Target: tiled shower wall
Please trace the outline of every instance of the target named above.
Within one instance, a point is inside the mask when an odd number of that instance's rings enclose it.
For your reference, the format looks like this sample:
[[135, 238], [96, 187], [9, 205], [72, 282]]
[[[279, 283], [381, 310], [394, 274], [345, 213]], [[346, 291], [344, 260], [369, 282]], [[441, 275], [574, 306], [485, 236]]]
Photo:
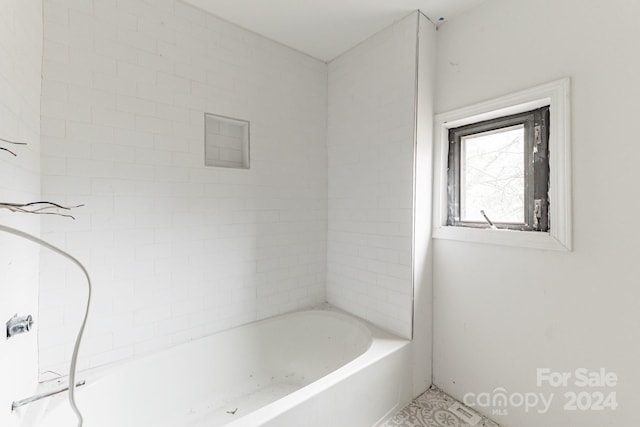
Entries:
[[[95, 283], [94, 301], [81, 358], [82, 368], [96, 366], [162, 348], [235, 325], [325, 301], [327, 206], [327, 154], [326, 149], [327, 65], [215, 18], [176, 0], [49, 0], [45, 3], [45, 49], [42, 103], [42, 184], [44, 197], [71, 204], [86, 204], [73, 212], [76, 221], [55, 217], [43, 220], [43, 236], [73, 253], [89, 267]], [[78, 272], [66, 268], [58, 258], [42, 254], [40, 302], [40, 370], [66, 371], [87, 288]], [[204, 167], [204, 112], [251, 121], [251, 170]]]
[[[0, 5], [0, 138], [27, 142], [28, 146], [12, 146], [0, 142], [0, 147], [10, 148], [17, 153], [16, 157], [0, 150], [0, 202], [24, 203], [40, 200], [40, 108], [42, 37], [42, 1], [5, 1]], [[32, 314], [36, 320], [35, 327], [39, 324], [37, 316], [39, 248], [34, 244], [0, 232], [0, 322], [3, 330], [0, 334], [0, 425], [6, 427], [17, 426], [21, 415], [10, 411], [10, 402], [32, 394], [37, 386], [37, 334], [33, 332], [5, 339], [4, 324], [14, 314], [24, 315]], [[40, 228], [39, 218], [0, 210], [0, 223], [15, 228], [38, 235]]]
[[416, 90], [416, 45], [418, 14], [414, 13], [357, 46], [329, 64], [329, 102], [328, 133], [329, 168], [328, 274], [327, 293], [329, 302], [406, 337], [411, 337], [413, 287], [412, 276], [413, 168]]

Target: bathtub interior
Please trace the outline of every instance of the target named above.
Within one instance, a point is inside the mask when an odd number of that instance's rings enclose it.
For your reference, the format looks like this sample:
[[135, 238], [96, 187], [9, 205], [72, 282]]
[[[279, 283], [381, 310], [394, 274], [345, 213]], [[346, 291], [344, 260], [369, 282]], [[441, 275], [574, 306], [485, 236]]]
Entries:
[[[88, 373], [86, 386], [78, 389], [78, 403], [85, 415], [87, 425], [94, 427], [111, 426], [209, 426], [224, 425], [258, 409], [268, 407], [270, 403], [280, 400], [351, 363], [365, 353], [373, 345], [372, 332], [367, 326], [342, 313], [324, 310], [293, 313], [249, 324], [181, 345], [162, 352], [122, 364], [108, 374], [96, 373], [94, 378]], [[73, 425], [74, 419], [64, 397], [60, 396], [50, 400], [42, 426]]]

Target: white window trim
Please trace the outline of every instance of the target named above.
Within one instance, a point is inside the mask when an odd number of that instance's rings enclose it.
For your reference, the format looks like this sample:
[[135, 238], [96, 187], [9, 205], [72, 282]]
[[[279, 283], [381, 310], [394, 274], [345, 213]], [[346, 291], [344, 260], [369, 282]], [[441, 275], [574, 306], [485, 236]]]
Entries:
[[[436, 115], [435, 120], [434, 161], [433, 238], [542, 249], [570, 251], [572, 247], [571, 222], [571, 166], [570, 143], [570, 79], [566, 78], [536, 87], [460, 109]], [[546, 232], [482, 229], [446, 225], [447, 211], [447, 186], [448, 138], [449, 129], [496, 118], [533, 110], [548, 105], [550, 106], [550, 134], [549, 141], [550, 185], [549, 189], [550, 205], [549, 215], [550, 223], [550, 231]]]

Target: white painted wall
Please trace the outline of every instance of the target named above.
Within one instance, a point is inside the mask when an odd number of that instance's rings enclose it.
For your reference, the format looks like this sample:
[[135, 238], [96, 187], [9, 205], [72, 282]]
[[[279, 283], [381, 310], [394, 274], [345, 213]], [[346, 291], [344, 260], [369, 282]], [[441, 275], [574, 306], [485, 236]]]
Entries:
[[[590, 427], [639, 425], [640, 417], [636, 404], [640, 399], [640, 340], [638, 243], [640, 234], [635, 213], [640, 209], [637, 186], [640, 176], [637, 163], [640, 153], [634, 127], [640, 112], [640, 57], [638, 53], [640, 3], [633, 1], [585, 2], [577, 0], [546, 0], [536, 1], [488, 0], [484, 5], [441, 26], [438, 37], [436, 112], [443, 112], [568, 76], [572, 78], [573, 221], [574, 251], [570, 253], [500, 247], [440, 240], [434, 243], [434, 293], [435, 321], [434, 383], [460, 399], [468, 392], [490, 392], [500, 386], [510, 392], [556, 392], [550, 414], [525, 413], [522, 409], [510, 408], [507, 415], [493, 417], [506, 426], [529, 427]], [[564, 412], [564, 391], [581, 391], [575, 387], [556, 389], [536, 388], [536, 371], [538, 367], [569, 372], [581, 367], [615, 371], [620, 381], [615, 389], [620, 405], [616, 412]]]
[[[0, 201], [20, 203], [35, 201], [40, 198], [40, 103], [42, 44], [42, 2], [34, 0], [21, 1], [1, 0], [0, 8], [0, 138], [29, 142], [27, 147], [11, 147], [19, 157], [15, 157], [0, 151]], [[35, 331], [14, 337], [9, 340], [5, 339], [5, 322], [14, 314], [34, 316], [36, 330], [40, 320], [38, 316], [38, 268], [39, 248], [31, 243], [6, 234], [0, 234], [0, 324], [2, 328], [0, 335], [0, 425], [8, 427], [17, 426], [21, 416], [21, 410], [11, 414], [10, 408], [11, 402], [31, 395], [37, 384], [37, 335]], [[0, 223], [39, 235], [40, 222], [37, 217], [5, 212], [0, 212]]]
[[[52, 217], [43, 222], [43, 236], [67, 249], [87, 264], [95, 282], [95, 298], [80, 359], [81, 368], [99, 365], [162, 348], [235, 325], [325, 301], [327, 158], [326, 147], [327, 65], [173, 0], [81, 1], [63, 0], [45, 3], [45, 50], [42, 111], [44, 197], [87, 206], [76, 211], [76, 222]], [[43, 255], [41, 281], [40, 368], [66, 372], [85, 296], [82, 276]], [[251, 170], [204, 168], [204, 112], [251, 121]]]
[[417, 13], [414, 13], [347, 52], [329, 64], [328, 152], [329, 160], [329, 197], [327, 297], [330, 303], [351, 312], [403, 337], [411, 337], [412, 303], [412, 250], [413, 166], [415, 115]]

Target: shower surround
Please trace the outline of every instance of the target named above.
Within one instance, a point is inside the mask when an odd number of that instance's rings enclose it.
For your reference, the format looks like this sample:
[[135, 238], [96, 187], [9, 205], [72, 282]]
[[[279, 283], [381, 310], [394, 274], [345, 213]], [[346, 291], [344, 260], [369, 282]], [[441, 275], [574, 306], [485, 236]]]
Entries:
[[[83, 370], [159, 350], [235, 326], [327, 301], [404, 338], [418, 337], [419, 345], [412, 345], [416, 393], [430, 385], [430, 308], [414, 311], [421, 319], [413, 330], [413, 177], [417, 120], [418, 30], [426, 48], [425, 63], [429, 65], [435, 40], [434, 26], [418, 13], [411, 14], [327, 64], [211, 16], [178, 0], [80, 2], [64, 0], [45, 3], [42, 115], [42, 196], [68, 204], [84, 204], [74, 221], [44, 217], [41, 236], [78, 257], [92, 273], [96, 293], [78, 368]], [[40, 371], [66, 372], [84, 297], [80, 276], [43, 252], [40, 277]], [[204, 113], [250, 121], [250, 170], [205, 167]], [[420, 307], [429, 307], [430, 284], [422, 285]], [[428, 256], [419, 262], [428, 268]]]
[[[327, 202], [326, 104], [327, 65], [174, 0], [81, 1], [44, 2], [44, 59], [42, 105], [42, 197], [86, 206], [76, 211], [77, 219], [43, 218], [42, 237], [76, 255], [91, 271], [96, 294], [78, 368], [85, 369], [156, 350], [237, 325], [325, 301]], [[40, 299], [40, 371], [66, 372], [84, 298], [81, 278], [49, 254], [42, 253]], [[204, 112], [247, 119], [251, 122], [251, 170], [204, 167]]]

